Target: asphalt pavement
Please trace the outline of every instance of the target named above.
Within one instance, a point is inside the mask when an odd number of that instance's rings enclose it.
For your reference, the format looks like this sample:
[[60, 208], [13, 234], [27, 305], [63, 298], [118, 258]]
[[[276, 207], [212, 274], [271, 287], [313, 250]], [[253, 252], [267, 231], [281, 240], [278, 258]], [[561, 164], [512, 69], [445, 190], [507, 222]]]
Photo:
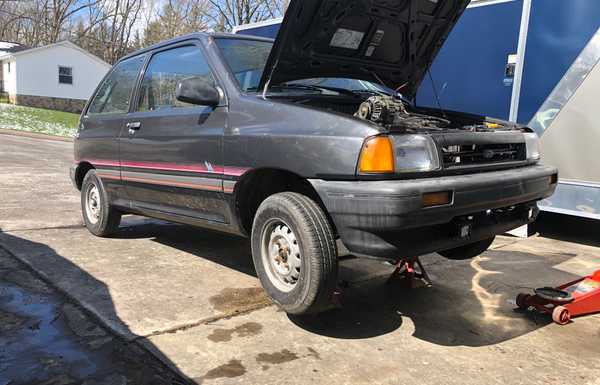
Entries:
[[72, 161], [72, 143], [0, 133], [0, 385], [40, 383], [52, 384], [189, 383], [297, 384], [318, 383], [355, 384], [577, 384], [600, 385], [600, 315], [581, 318], [566, 326], [555, 325], [544, 315], [515, 310], [516, 293], [537, 287], [561, 283], [600, 267], [600, 229], [597, 224], [556, 216], [542, 216], [551, 226], [539, 226], [540, 235], [525, 239], [500, 237], [489, 252], [471, 261], [452, 262], [433, 254], [422, 258], [435, 285], [408, 290], [389, 278], [393, 268], [387, 264], [344, 256], [340, 270], [345, 285], [340, 308], [318, 316], [300, 318], [288, 316], [272, 305], [261, 289], [253, 268], [248, 240], [135, 216], [125, 216], [120, 233], [108, 240], [94, 237], [83, 227], [78, 193], [68, 181], [68, 168]]

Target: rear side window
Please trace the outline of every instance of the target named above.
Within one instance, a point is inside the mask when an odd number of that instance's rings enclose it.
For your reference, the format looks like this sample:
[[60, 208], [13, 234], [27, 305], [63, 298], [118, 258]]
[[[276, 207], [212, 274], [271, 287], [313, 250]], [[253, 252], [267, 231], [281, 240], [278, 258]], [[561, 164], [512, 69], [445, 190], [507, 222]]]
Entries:
[[88, 115], [126, 113], [129, 111], [130, 98], [145, 58], [141, 56], [120, 62], [105, 80], [94, 97], [87, 112]]
[[138, 106], [138, 111], [152, 111], [164, 109], [194, 107], [193, 105], [176, 100], [176, 91], [178, 82], [184, 79], [192, 77], [199, 77], [203, 78], [214, 85], [214, 79], [200, 47], [192, 45], [175, 48], [155, 54], [151, 59], [144, 75], [140, 90]]

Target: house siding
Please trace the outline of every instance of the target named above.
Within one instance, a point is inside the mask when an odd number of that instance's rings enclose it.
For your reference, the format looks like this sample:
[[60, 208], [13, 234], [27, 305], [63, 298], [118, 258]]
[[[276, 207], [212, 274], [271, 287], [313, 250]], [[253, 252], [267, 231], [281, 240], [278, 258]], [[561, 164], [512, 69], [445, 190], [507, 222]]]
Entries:
[[[16, 57], [18, 69], [17, 73], [17, 95], [45, 97], [64, 99], [87, 100], [110, 68], [107, 64], [95, 59], [75, 48], [65, 45], [55, 45], [46, 49], [36, 50], [22, 54]], [[72, 67], [73, 84], [60, 84], [58, 80], [58, 66]]]
[[[8, 93], [9, 97], [13, 97], [16, 93], [16, 63], [14, 59], [9, 59], [1, 62], [2, 64], [2, 74], [1, 78], [3, 83], [3, 92]], [[10, 72], [8, 72], [9, 62], [10, 64]]]

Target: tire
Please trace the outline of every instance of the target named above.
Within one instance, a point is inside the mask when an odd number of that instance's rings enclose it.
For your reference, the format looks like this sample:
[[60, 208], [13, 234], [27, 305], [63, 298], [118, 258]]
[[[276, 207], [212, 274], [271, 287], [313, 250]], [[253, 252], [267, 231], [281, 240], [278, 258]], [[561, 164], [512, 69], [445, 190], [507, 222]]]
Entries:
[[85, 176], [82, 184], [81, 195], [81, 204], [83, 217], [85, 225], [90, 232], [95, 235], [101, 237], [108, 237], [118, 231], [121, 218], [121, 213], [110, 205], [107, 193], [101, 180], [97, 175], [96, 171], [92, 169]]
[[442, 256], [448, 259], [453, 260], [466, 260], [474, 258], [480, 255], [487, 250], [491, 246], [495, 239], [494, 237], [487, 239], [483, 240], [452, 249], [437, 252]]
[[337, 285], [338, 265], [336, 244], [331, 226], [325, 214], [318, 204], [308, 197], [297, 193], [286, 192], [273, 195], [265, 200], [260, 206], [254, 219], [251, 237], [252, 251], [255, 268], [262, 285], [266, 292], [277, 305], [289, 314], [296, 315], [315, 314], [329, 309], [332, 305], [332, 298]]

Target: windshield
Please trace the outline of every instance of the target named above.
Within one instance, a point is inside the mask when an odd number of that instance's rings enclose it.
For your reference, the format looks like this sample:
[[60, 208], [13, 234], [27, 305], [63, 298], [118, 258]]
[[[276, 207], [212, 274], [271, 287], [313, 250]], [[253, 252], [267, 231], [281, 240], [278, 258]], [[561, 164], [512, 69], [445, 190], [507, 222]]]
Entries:
[[[245, 39], [217, 38], [216, 43], [222, 53], [225, 60], [236, 79], [242, 91], [257, 91], [263, 71], [273, 46], [272, 42]], [[292, 89], [296, 92], [316, 92], [328, 94], [338, 94], [342, 91], [381, 93], [396, 95], [397, 93], [390, 89], [367, 81], [345, 78], [315, 78], [293, 81], [273, 88], [269, 91], [275, 92]]]

